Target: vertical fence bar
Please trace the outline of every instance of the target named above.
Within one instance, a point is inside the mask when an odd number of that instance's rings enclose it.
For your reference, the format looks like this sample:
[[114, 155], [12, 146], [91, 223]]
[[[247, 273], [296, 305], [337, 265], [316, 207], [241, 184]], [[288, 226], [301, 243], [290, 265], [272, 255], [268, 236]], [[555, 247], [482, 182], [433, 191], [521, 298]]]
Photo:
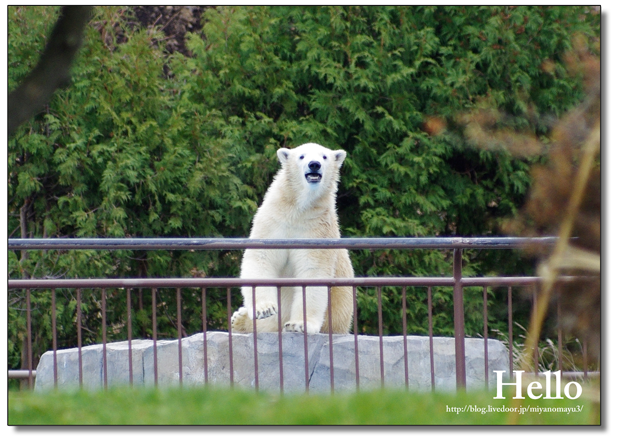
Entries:
[[307, 322], [306, 291], [306, 286], [302, 286], [302, 294], [303, 316], [303, 322], [304, 330], [303, 328], [304, 344], [304, 360], [305, 382], [305, 392], [309, 394], [309, 362], [308, 353]]
[[282, 334], [282, 322], [281, 318], [282, 314], [281, 299], [281, 286], [277, 286], [277, 305], [278, 313], [277, 311], [278, 329], [278, 341], [279, 363], [280, 385], [280, 393], [283, 394], [284, 392], [284, 384], [283, 361], [283, 357]]
[[158, 373], [157, 350], [157, 328], [156, 295], [157, 291], [156, 287], [151, 289], [152, 299], [152, 328], [153, 332], [152, 339], [153, 337], [153, 342], [154, 380], [154, 385], [157, 389], [158, 383]]
[[432, 308], [432, 293], [430, 285], [427, 289], [427, 302], [428, 312], [429, 342], [430, 364], [431, 384], [433, 392], [435, 389], [435, 380], [434, 359], [433, 336]]
[[[142, 314], [143, 308], [143, 289], [139, 287], [138, 292], [138, 308], [139, 314]], [[142, 338], [146, 338], [146, 333], [144, 324], [140, 323], [140, 329], [142, 337]]]
[[405, 384], [407, 391], [409, 388], [409, 382], [408, 359], [407, 334], [407, 317], [406, 294], [406, 287], [402, 286], [402, 310], [403, 314], [402, 321], [403, 329], [404, 367]]
[[27, 356], [28, 378], [28, 388], [31, 389], [33, 388], [32, 352], [32, 334], [31, 311], [31, 293], [30, 289], [27, 289], [26, 296], [26, 304], [27, 326], [27, 350], [26, 354]]
[[127, 321], [128, 343], [128, 355], [129, 377], [129, 382], [130, 386], [133, 386], [133, 369], [132, 346], [132, 332], [131, 297], [131, 290], [129, 287], [126, 291], [127, 301]]
[[81, 353], [82, 347], [81, 324], [81, 290], [79, 287], [77, 290], [77, 308], [76, 321], [77, 325], [78, 345], [78, 368], [79, 386], [81, 390], [83, 386], [83, 374], [82, 351]]
[[384, 388], [384, 363], [383, 340], [383, 330], [382, 307], [382, 287], [378, 287], [377, 291], [378, 309], [378, 316], [379, 340], [380, 372], [381, 384], [381, 388]]
[[464, 327], [464, 310], [462, 278], [462, 249], [455, 249], [453, 256], [453, 274], [455, 281], [453, 293], [454, 295], [454, 321], [455, 343], [456, 380], [457, 388], [464, 390], [466, 387], [465, 349], [464, 340], [465, 336]]
[[513, 378], [513, 325], [512, 302], [512, 287], [508, 287], [508, 318], [509, 340], [509, 361], [510, 377]]
[[231, 289], [229, 286], [227, 289], [227, 315], [228, 327], [229, 349], [229, 371], [230, 387], [234, 389], [234, 383], [233, 346], [232, 330], [231, 321]]
[[359, 391], [360, 384], [359, 363], [358, 338], [358, 329], [357, 306], [357, 287], [353, 286], [352, 288], [353, 296], [353, 313], [354, 335], [354, 340], [355, 362], [356, 390]]
[[557, 307], [557, 311], [558, 329], [557, 334], [558, 332], [558, 366], [560, 373], [560, 378], [562, 378], [563, 372], [562, 373], [563, 367], [563, 342], [562, 329], [559, 323], [562, 319], [561, 310], [560, 299], [558, 296]]
[[333, 346], [333, 339], [332, 316], [332, 308], [331, 304], [332, 294], [331, 292], [332, 290], [331, 286], [328, 286], [327, 291], [327, 302], [328, 324], [329, 352], [330, 364], [330, 383], [331, 393], [333, 394], [335, 390], [334, 369]]
[[207, 333], [208, 329], [207, 324], [207, 317], [206, 294], [206, 288], [203, 287], [201, 290], [202, 316], [203, 342], [203, 358], [204, 376], [204, 380], [205, 386], [208, 382], [208, 362]]
[[254, 360], [255, 380], [255, 387], [257, 393], [259, 390], [259, 374], [258, 357], [257, 338], [258, 334], [257, 330], [256, 311], [256, 288], [254, 285], [252, 288], [252, 306], [253, 316], [252, 320], [253, 328]]
[[103, 377], [104, 389], [107, 389], [107, 350], [106, 346], [107, 338], [107, 331], [106, 308], [106, 295], [105, 288], [102, 288], [102, 296], [101, 294], [102, 306], [102, 342], [103, 364]]
[[178, 346], [178, 354], [179, 376], [179, 383], [181, 387], [183, 384], [183, 376], [182, 353], [182, 326], [181, 303], [181, 288], [176, 288], [177, 313], [177, 324]]
[[484, 354], [485, 376], [485, 386], [488, 391], [489, 385], [489, 377], [488, 373], [489, 371], [488, 348], [488, 305], [487, 286], [483, 286], [483, 327], [484, 349]]
[[57, 352], [57, 338], [56, 315], [56, 289], [51, 289], [52, 314], [52, 335], [53, 357], [53, 364], [54, 388], [57, 389], [58, 385], [58, 375]]
[[588, 375], [588, 354], [587, 341], [585, 338], [582, 345], [583, 357], [583, 379], [587, 381]]
[[[539, 362], [539, 352], [538, 343], [537, 341], [534, 347], [533, 357], [534, 361], [534, 373], [536, 377], [538, 376]], [[534, 285], [533, 292], [533, 305], [532, 309], [533, 315], [532, 319], [537, 320], [536, 314], [537, 308], [537, 299], [536, 288]]]

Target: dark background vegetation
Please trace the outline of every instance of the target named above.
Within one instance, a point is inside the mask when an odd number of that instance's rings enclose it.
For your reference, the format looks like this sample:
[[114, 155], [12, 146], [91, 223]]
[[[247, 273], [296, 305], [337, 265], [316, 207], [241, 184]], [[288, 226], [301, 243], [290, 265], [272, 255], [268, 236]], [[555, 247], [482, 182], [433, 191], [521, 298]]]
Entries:
[[[71, 85], [58, 91], [46, 107], [8, 140], [8, 236], [12, 238], [45, 237], [247, 237], [253, 215], [278, 166], [275, 150], [311, 142], [347, 151], [337, 202], [343, 237], [493, 236], [507, 234], [504, 229], [526, 202], [532, 165], [547, 163], [546, 145], [552, 138], [551, 129], [561, 115], [584, 100], [583, 76], [571, 74], [566, 56], [573, 48], [575, 34], [588, 53], [599, 53], [600, 15], [596, 9], [570, 6], [532, 7], [333, 7], [96, 7], [85, 32], [84, 43], [73, 66]], [[241, 252], [115, 251], [8, 252], [10, 278], [169, 277], [229, 277], [238, 275]], [[54, 7], [9, 7], [8, 88], [13, 91], [37, 63], [60, 10]], [[352, 251], [356, 276], [444, 276], [452, 274], [450, 251]], [[517, 252], [467, 250], [464, 254], [466, 276], [534, 274], [534, 263]], [[496, 130], [525, 137], [519, 157], [509, 152], [506, 139], [497, 139], [483, 151], [466, 117], [481, 110], [493, 111]], [[24, 292], [10, 291], [9, 306], [9, 369], [20, 368], [25, 334]], [[50, 292], [32, 293], [35, 358], [51, 347]], [[59, 346], [76, 346], [76, 297], [71, 289], [57, 295]], [[108, 290], [108, 339], [127, 339], [125, 290]], [[100, 292], [83, 291], [84, 343], [101, 341]], [[452, 335], [452, 290], [434, 288], [434, 334]], [[175, 337], [176, 306], [172, 289], [158, 291], [158, 337]], [[426, 289], [408, 289], [408, 332], [426, 334]], [[134, 338], [151, 336], [151, 296], [133, 290]], [[400, 289], [383, 290], [384, 334], [402, 332]], [[466, 335], [477, 336], [482, 332], [482, 298], [480, 289], [465, 289]], [[374, 289], [358, 290], [360, 333], [377, 332], [376, 295]], [[201, 330], [200, 290], [183, 290], [183, 328], [187, 335]], [[225, 329], [225, 291], [208, 291], [208, 322], [211, 329]], [[490, 290], [490, 325], [506, 333], [506, 290]], [[515, 321], [526, 326], [531, 290], [516, 290]], [[527, 152], [530, 139], [538, 140], [543, 148]], [[239, 292], [234, 292], [235, 305], [242, 301]]]

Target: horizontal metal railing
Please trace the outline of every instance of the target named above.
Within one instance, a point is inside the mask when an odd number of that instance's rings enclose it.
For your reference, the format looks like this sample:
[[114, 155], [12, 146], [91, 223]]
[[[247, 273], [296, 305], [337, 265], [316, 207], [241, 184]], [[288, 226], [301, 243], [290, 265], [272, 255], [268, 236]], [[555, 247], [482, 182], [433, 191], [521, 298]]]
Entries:
[[417, 238], [401, 237], [403, 238], [349, 238], [327, 239], [259, 239], [237, 238], [134, 238], [115, 239], [95, 238], [22, 239], [9, 239], [8, 247], [12, 250], [46, 250], [53, 249], [72, 250], [76, 249], [147, 250], [230, 250], [253, 249], [416, 249], [514, 249], [533, 244], [538, 245], [551, 245], [556, 241], [555, 237], [524, 238], [520, 237], [439, 237]]
[[452, 277], [438, 277], [434, 278], [420, 277], [397, 277], [391, 278], [380, 277], [376, 278], [340, 278], [306, 279], [284, 278], [261, 279], [219, 278], [161, 278], [95, 279], [23, 279], [9, 280], [9, 289], [62, 288], [198, 288], [209, 287], [280, 286], [284, 287], [299, 286], [354, 286], [358, 287], [409, 286], [454, 286], [455, 282]]
[[23, 380], [32, 379], [36, 378], [36, 371], [32, 370], [9, 370], [8, 373], [8, 378], [11, 379], [18, 379]]
[[[455, 286], [457, 280], [453, 277], [371, 277], [367, 278], [336, 278], [306, 279], [283, 278], [265, 279], [215, 278], [129, 278], [107, 279], [12, 279], [8, 281], [8, 289], [95, 288], [202, 288], [206, 287], [279, 286], [285, 287], [300, 286], [321, 286], [340, 287], [344, 286], [369, 287], [403, 286], [410, 287], [442, 286], [451, 287]], [[529, 286], [538, 284], [543, 280], [539, 277], [533, 276], [521, 276], [519, 277], [464, 277], [459, 280], [461, 287], [472, 287], [495, 286], [501, 287], [516, 286]], [[568, 282], [578, 279], [571, 277], [560, 277], [557, 281]]]
[[[466, 384], [463, 287], [484, 287], [484, 314], [485, 363], [487, 334], [486, 309], [487, 287], [508, 287], [510, 368], [512, 374], [512, 286], [534, 286], [542, 280], [537, 277], [462, 277], [462, 249], [516, 249], [531, 245], [550, 246], [556, 241], [554, 237], [532, 238], [483, 238], [439, 237], [435, 238], [382, 238], [376, 239], [354, 238], [332, 239], [275, 239], [271, 240], [198, 238], [163, 238], [159, 239], [141, 238], [113, 239], [9, 239], [9, 250], [71, 250], [78, 249], [103, 250], [209, 250], [274, 249], [444, 249], [453, 251], [453, 277], [367, 277], [320, 279], [297, 279], [289, 278], [267, 279], [214, 278], [141, 278], [49, 279], [12, 279], [8, 281], [8, 289], [25, 289], [28, 293], [28, 356], [32, 356], [30, 320], [30, 290], [69, 288], [127, 289], [128, 321], [131, 322], [130, 297], [129, 289], [148, 288], [154, 291], [161, 288], [177, 288], [177, 304], [180, 312], [180, 288], [202, 288], [204, 309], [204, 289], [222, 287], [228, 288], [228, 323], [230, 328], [230, 291], [232, 287], [250, 286], [254, 287], [267, 286], [281, 287], [294, 286], [325, 286], [329, 288], [337, 286], [352, 286], [355, 294], [357, 287], [378, 287], [379, 335], [382, 336], [381, 306], [381, 288], [389, 286], [403, 286], [403, 333], [406, 352], [406, 298], [405, 287], [428, 287], [429, 334], [431, 341], [431, 376], [433, 376], [431, 287], [440, 286], [452, 287], [454, 291], [454, 331], [457, 387], [464, 388]], [[30, 365], [30, 370], [10, 371], [8, 377], [27, 377], [31, 386], [34, 378], [34, 371]], [[354, 311], [354, 333], [357, 339], [357, 319]], [[153, 328], [156, 333], [155, 312], [153, 308]], [[105, 292], [101, 300], [105, 306]], [[180, 350], [180, 324], [179, 320], [179, 346]], [[104, 317], [104, 342], [105, 346], [105, 321]], [[231, 358], [231, 385], [232, 381], [232, 362]], [[54, 354], [57, 349], [54, 341]], [[330, 332], [330, 355], [331, 351], [331, 336]]]

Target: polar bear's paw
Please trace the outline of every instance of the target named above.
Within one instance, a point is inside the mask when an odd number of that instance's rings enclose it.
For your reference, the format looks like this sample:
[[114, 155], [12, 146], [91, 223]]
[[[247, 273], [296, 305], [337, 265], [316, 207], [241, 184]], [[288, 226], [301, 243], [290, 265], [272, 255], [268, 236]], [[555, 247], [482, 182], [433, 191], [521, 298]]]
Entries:
[[[303, 321], [290, 321], [285, 323], [283, 327], [283, 332], [304, 332], [304, 325]], [[315, 334], [319, 332], [321, 326], [315, 326], [315, 324], [307, 323], [307, 334]]]
[[247, 310], [245, 307], [241, 307], [231, 316], [231, 327], [233, 332], [246, 332], [247, 323], [249, 319]]

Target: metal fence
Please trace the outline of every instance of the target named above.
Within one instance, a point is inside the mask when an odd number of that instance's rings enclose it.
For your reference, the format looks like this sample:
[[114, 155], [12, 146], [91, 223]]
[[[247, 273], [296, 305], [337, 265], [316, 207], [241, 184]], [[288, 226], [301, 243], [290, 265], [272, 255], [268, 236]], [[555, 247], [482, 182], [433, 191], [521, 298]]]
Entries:
[[[150, 289], [152, 297], [152, 338], [154, 347], [155, 381], [157, 385], [157, 318], [155, 301], [157, 290], [165, 288], [176, 289], [180, 379], [183, 380], [181, 347], [182, 331], [181, 314], [182, 288], [202, 289], [202, 325], [206, 350], [207, 317], [206, 290], [210, 288], [225, 288], [227, 292], [227, 313], [229, 337], [230, 378], [233, 385], [232, 334], [230, 328], [232, 309], [231, 289], [243, 286], [260, 287], [266, 286], [277, 287], [279, 296], [281, 287], [301, 286], [305, 294], [306, 287], [326, 286], [330, 300], [332, 287], [350, 286], [353, 290], [354, 300], [353, 332], [357, 356], [358, 327], [356, 297], [357, 287], [376, 287], [381, 375], [383, 381], [383, 349], [382, 288], [387, 287], [402, 287], [402, 317], [405, 377], [407, 375], [407, 287], [427, 287], [427, 296], [431, 378], [434, 389], [433, 338], [432, 313], [433, 287], [451, 287], [453, 291], [456, 384], [458, 388], [466, 388], [465, 351], [465, 321], [463, 291], [464, 287], [481, 287], [483, 304], [485, 377], [488, 385], [488, 366], [487, 345], [489, 333], [487, 310], [487, 292], [490, 287], [503, 287], [508, 289], [508, 345], [511, 376], [513, 371], [513, 323], [512, 319], [513, 287], [528, 287], [535, 289], [541, 279], [537, 277], [462, 277], [462, 254], [464, 249], [517, 249], [531, 244], [552, 246], [554, 238], [399, 238], [291, 239], [279, 240], [187, 238], [177, 239], [9, 239], [9, 250], [74, 250], [78, 249], [99, 250], [230, 250], [253, 249], [440, 249], [453, 251], [452, 277], [357, 277], [349, 279], [261, 279], [245, 280], [237, 278], [157, 278], [97, 279], [25, 279], [8, 281], [8, 289], [25, 289], [27, 330], [25, 348], [26, 370], [9, 370], [9, 378], [26, 380], [32, 389], [35, 376], [32, 347], [33, 332], [31, 312], [31, 292], [35, 289], [51, 290], [51, 311], [52, 349], [54, 357], [54, 381], [56, 382], [56, 355], [59, 348], [55, 314], [57, 289], [75, 289], [77, 293], [76, 317], [78, 358], [80, 358], [80, 385], [82, 380], [81, 352], [82, 346], [81, 295], [82, 289], [101, 289], [102, 340], [103, 346], [103, 372], [105, 384], [107, 370], [105, 349], [107, 340], [106, 299], [108, 289], [127, 289], [127, 315], [129, 358], [131, 358], [132, 322], [131, 289]], [[331, 383], [333, 392], [333, 341], [331, 330], [329, 336]], [[280, 383], [282, 390], [282, 335], [279, 331]], [[304, 335], [306, 378], [308, 374], [307, 334]], [[562, 332], [558, 331], [558, 348], [562, 350]], [[129, 363], [129, 378], [133, 377], [131, 359]], [[356, 381], [359, 389], [359, 369], [356, 367]], [[205, 382], [208, 382], [206, 358], [205, 354]], [[256, 339], [254, 335], [255, 362], [257, 356]], [[326, 317], [331, 321], [331, 311]], [[533, 358], [538, 363], [537, 352]]]

